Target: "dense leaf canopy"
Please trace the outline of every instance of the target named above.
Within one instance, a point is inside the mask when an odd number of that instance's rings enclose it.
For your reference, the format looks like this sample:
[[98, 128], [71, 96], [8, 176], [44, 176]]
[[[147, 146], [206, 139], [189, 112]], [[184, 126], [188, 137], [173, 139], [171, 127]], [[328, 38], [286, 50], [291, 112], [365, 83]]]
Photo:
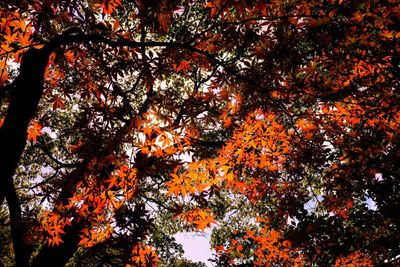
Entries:
[[21, 267], [66, 266], [198, 266], [181, 258], [182, 249], [172, 236], [179, 231], [212, 231], [211, 245], [216, 251], [214, 263], [218, 266], [393, 266], [400, 263], [400, 184], [400, 96], [399, 91], [400, 63], [400, 8], [397, 0], [251, 0], [247, 1], [227, 0], [133, 0], [12, 0], [0, 2], [0, 256], [6, 264]]

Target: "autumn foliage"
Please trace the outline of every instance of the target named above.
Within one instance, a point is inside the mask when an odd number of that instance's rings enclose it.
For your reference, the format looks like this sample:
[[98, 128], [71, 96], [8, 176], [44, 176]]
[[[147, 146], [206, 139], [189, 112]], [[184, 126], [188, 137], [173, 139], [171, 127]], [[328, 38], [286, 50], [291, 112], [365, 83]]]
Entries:
[[396, 212], [400, 207], [399, 179], [400, 139], [399, 81], [400, 73], [400, 8], [396, 0], [250, 1], [222, 0], [129, 1], [119, 0], [51, 1], [23, 0], [0, 4], [0, 255], [8, 264], [20, 267], [57, 266], [172, 266], [181, 256], [172, 236], [181, 231], [212, 231], [210, 243], [215, 250], [214, 264], [221, 266], [394, 266], [399, 265], [400, 217]]

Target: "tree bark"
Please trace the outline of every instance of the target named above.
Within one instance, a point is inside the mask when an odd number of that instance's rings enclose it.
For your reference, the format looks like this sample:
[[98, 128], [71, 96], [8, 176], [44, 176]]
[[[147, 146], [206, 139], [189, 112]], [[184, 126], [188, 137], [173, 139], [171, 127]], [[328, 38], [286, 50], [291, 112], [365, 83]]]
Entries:
[[30, 121], [34, 117], [44, 90], [44, 77], [50, 54], [55, 49], [63, 44], [64, 39], [68, 32], [56, 37], [49, 43], [40, 49], [33, 48], [23, 54], [19, 74], [13, 85], [7, 112], [3, 125], [0, 130], [0, 207], [3, 203], [4, 199], [7, 201], [10, 217], [11, 234], [16, 263], [16, 267], [29, 267], [29, 261], [31, 254], [31, 249], [25, 237], [25, 229], [22, 217], [21, 204], [14, 185], [13, 176], [20, 160], [26, 145], [27, 139], [27, 131]]
[[25, 53], [23, 56], [20, 68], [20, 73], [15, 82], [6, 116], [3, 125], [0, 130], [0, 205], [6, 198], [10, 214], [11, 232], [16, 263], [16, 267], [25, 267], [29, 266], [29, 260], [30, 252], [27, 241], [25, 238], [21, 210], [20, 201], [14, 186], [13, 176], [25, 147], [27, 139], [27, 129], [30, 121], [33, 117], [43, 93], [44, 74], [50, 53], [48, 49], [33, 49]]

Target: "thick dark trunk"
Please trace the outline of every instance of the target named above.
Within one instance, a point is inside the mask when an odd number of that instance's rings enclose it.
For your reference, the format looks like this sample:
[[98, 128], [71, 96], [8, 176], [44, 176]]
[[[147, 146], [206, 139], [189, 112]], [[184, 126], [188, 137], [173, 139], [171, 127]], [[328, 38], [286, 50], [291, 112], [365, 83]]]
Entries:
[[[24, 54], [22, 61], [19, 75], [15, 83], [6, 117], [0, 132], [0, 205], [6, 198], [9, 209], [11, 225], [12, 236], [16, 265], [18, 267], [28, 267], [31, 251], [27, 242], [24, 238], [26, 233], [23, 223], [19, 198], [15, 189], [13, 182], [13, 176], [25, 147], [27, 139], [27, 131], [29, 123], [36, 111], [43, 92], [44, 74], [51, 49], [43, 50], [34, 49]], [[72, 222], [72, 226], [68, 226], [64, 229], [63, 242], [60, 246], [52, 247], [43, 246], [39, 253], [33, 261], [32, 266], [64, 266], [76, 251], [78, 247], [79, 239], [79, 234], [83, 227], [83, 223]], [[72, 196], [72, 190], [77, 179], [68, 179], [68, 181], [57, 199], [61, 204]], [[69, 176], [74, 177], [78, 175], [82, 175], [82, 170], [79, 168]]]
[[16, 262], [16, 267], [24, 267], [29, 266], [29, 260], [30, 252], [24, 233], [20, 202], [13, 183], [13, 176], [26, 144], [28, 124], [35, 114], [38, 104], [43, 92], [44, 74], [49, 56], [49, 51], [45, 49], [32, 49], [23, 55], [20, 70], [20, 74], [15, 82], [6, 116], [0, 132], [0, 203], [1, 205], [6, 198], [9, 207], [12, 237]]

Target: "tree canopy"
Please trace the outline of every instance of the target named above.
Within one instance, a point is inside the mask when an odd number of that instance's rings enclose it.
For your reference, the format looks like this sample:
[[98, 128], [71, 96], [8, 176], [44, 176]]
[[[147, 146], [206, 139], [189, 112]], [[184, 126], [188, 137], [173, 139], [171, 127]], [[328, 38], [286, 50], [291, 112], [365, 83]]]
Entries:
[[183, 0], [12, 0], [0, 2], [0, 257], [7, 264], [19, 267], [72, 266], [198, 266], [181, 258], [182, 249], [172, 236], [177, 232], [212, 230], [211, 244], [216, 252], [213, 262], [218, 266], [392, 266], [400, 263], [400, 184], [400, 96], [399, 92], [400, 62], [400, 8], [397, 0], [211, 0], [207, 1]]

